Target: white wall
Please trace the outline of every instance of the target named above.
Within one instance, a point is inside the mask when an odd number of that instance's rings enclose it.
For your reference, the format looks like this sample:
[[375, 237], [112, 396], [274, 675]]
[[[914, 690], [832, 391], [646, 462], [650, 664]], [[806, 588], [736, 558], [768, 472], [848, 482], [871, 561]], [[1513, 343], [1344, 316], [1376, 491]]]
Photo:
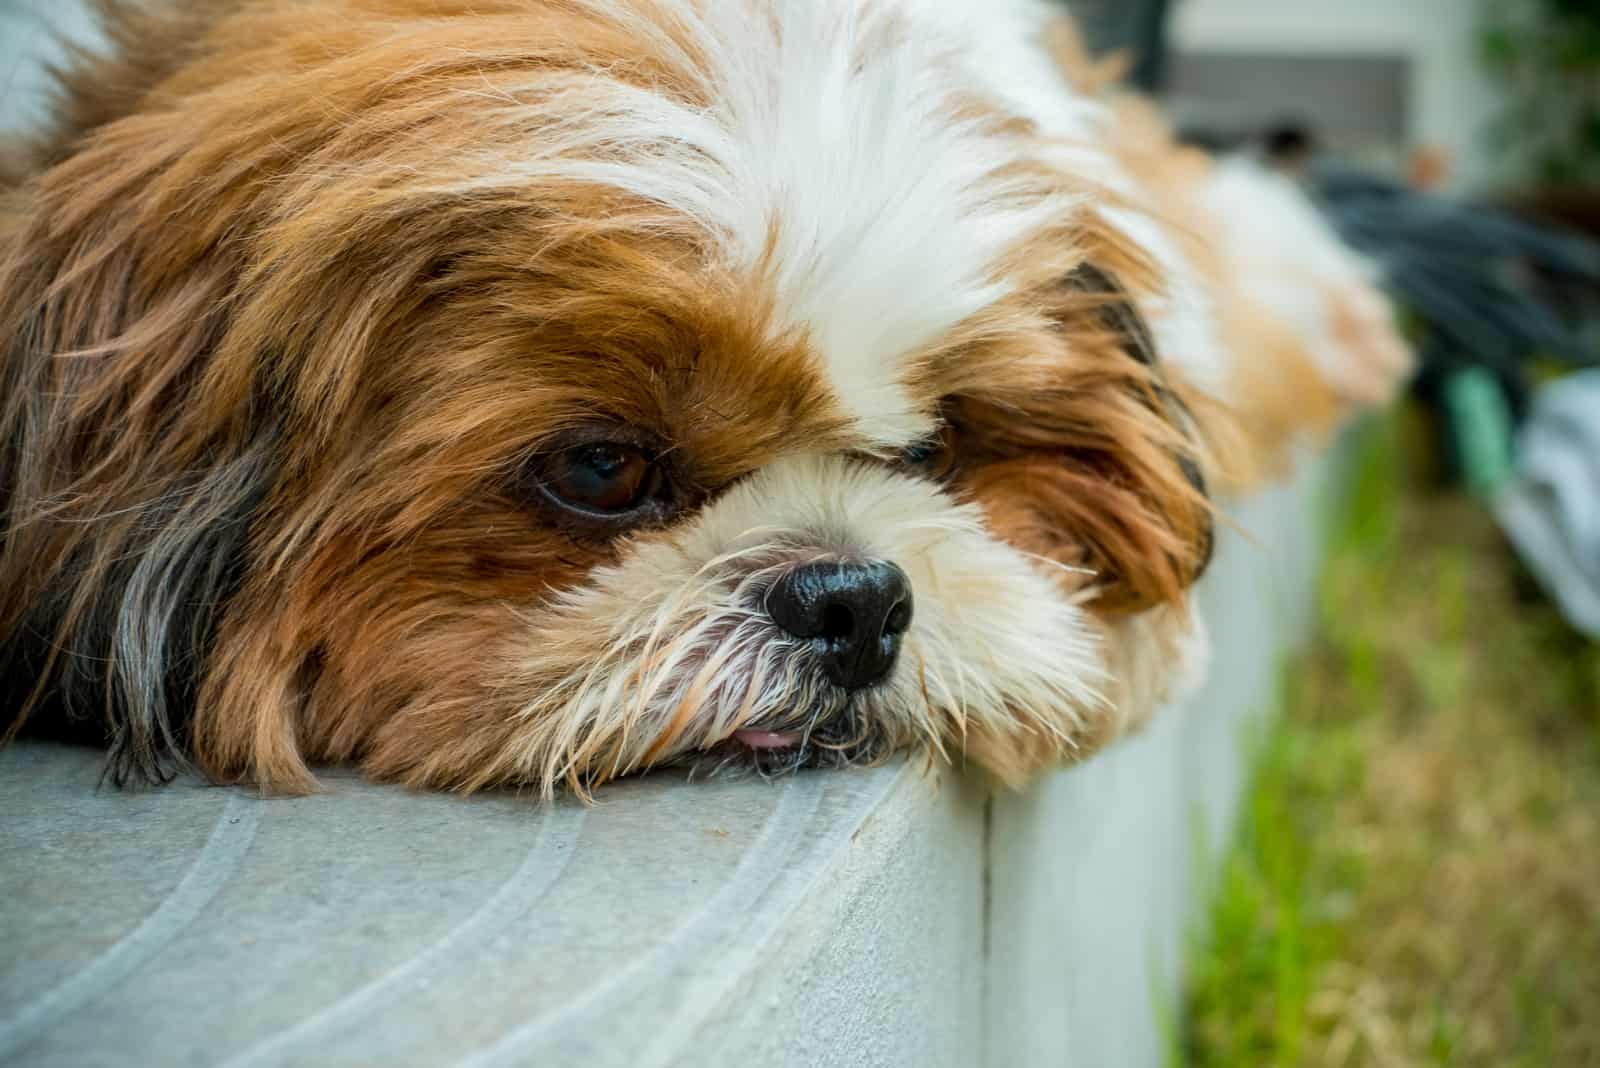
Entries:
[[1478, 8], [1477, 0], [1177, 0], [1173, 46], [1186, 51], [1276, 51], [1294, 53], [1375, 52], [1409, 57], [1413, 62], [1411, 120], [1418, 143], [1446, 147], [1455, 161], [1451, 184], [1457, 191], [1478, 188], [1493, 175], [1493, 162], [1483, 143], [1482, 131], [1497, 107], [1495, 88], [1477, 66], [1475, 32]]

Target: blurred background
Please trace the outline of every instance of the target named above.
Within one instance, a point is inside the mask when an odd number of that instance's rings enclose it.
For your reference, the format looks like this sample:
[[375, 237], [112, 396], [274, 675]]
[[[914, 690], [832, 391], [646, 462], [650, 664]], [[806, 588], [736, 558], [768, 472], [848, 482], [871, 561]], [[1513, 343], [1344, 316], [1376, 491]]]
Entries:
[[1350, 435], [1351, 479], [1336, 511], [1316, 645], [1287, 672], [1278, 724], [1256, 746], [1250, 802], [1225, 859], [1206, 919], [1192, 936], [1185, 1003], [1173, 1016], [1172, 1061], [1201, 1065], [1600, 1065], [1600, 652], [1600, 245], [1600, 2], [1582, 0], [1089, 0], [1072, 5], [1099, 51], [1127, 50], [1131, 81], [1161, 97], [1190, 141], [1259, 158], [1300, 181], [1346, 240], [1376, 262], [1423, 364], [1405, 405]]

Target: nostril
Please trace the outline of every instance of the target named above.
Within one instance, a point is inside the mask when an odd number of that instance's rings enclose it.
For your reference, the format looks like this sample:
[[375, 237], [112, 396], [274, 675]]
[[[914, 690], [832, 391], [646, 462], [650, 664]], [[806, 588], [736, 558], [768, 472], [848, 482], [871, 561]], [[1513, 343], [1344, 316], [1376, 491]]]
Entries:
[[824, 606], [820, 636], [831, 641], [842, 641], [851, 638], [855, 630], [855, 616], [849, 605], [841, 601], [834, 601]]
[[902, 599], [895, 604], [885, 619], [883, 629], [884, 634], [892, 637], [896, 637], [902, 634], [909, 628], [912, 618], [912, 611], [909, 599]]

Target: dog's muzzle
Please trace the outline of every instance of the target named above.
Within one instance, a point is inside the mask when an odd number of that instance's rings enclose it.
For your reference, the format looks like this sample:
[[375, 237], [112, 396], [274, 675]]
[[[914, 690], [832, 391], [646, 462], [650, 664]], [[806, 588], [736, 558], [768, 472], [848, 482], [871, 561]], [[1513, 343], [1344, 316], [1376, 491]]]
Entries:
[[823, 674], [838, 688], [852, 692], [876, 685], [888, 676], [898, 656], [901, 640], [913, 617], [913, 598], [910, 580], [898, 566], [885, 560], [870, 559], [858, 561], [838, 560], [812, 562], [789, 569], [768, 591], [764, 604], [769, 615], [785, 632], [808, 643]]

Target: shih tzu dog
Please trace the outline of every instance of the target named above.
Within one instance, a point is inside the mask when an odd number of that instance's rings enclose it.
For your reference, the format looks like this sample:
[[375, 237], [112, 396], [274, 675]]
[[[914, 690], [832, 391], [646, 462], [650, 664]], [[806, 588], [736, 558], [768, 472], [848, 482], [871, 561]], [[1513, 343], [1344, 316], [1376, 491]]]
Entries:
[[1209, 558], [1212, 520], [1204, 486], [1213, 409], [1180, 371], [1220, 360], [1202, 281], [1103, 141], [1099, 104], [1072, 90], [1049, 60], [1032, 7], [929, 0], [115, 0], [104, 5], [108, 49], [70, 64], [51, 131], [19, 149], [0, 206], [0, 692], [7, 724], [101, 741], [117, 782], [163, 780], [183, 765], [284, 793], [313, 789], [312, 764], [350, 760], [378, 778], [458, 790], [508, 783], [577, 791], [667, 761], [742, 762], [764, 768], [869, 761], [909, 748], [969, 761], [1009, 784], [1092, 751], [1158, 703], [1195, 651], [1184, 595]]

